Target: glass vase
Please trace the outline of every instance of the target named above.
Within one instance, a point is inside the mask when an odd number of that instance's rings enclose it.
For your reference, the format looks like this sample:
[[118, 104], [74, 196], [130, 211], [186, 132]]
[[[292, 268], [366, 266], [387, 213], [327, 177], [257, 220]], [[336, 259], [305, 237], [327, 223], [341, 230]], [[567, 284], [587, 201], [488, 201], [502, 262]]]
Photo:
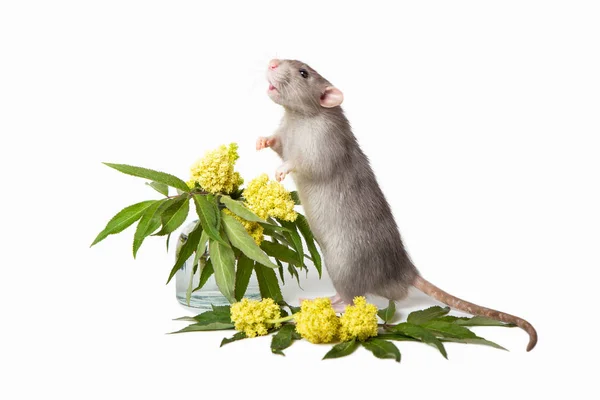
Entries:
[[[230, 303], [220, 292], [213, 275], [209, 278], [201, 289], [192, 292], [189, 299], [189, 305], [187, 299], [187, 294], [190, 287], [190, 279], [192, 290], [198, 287], [200, 276], [200, 268], [192, 275], [195, 252], [183, 265], [176, 274], [176, 296], [178, 301], [183, 305], [199, 309], [200, 312], [212, 310], [212, 305], [229, 305]], [[251, 299], [261, 299], [257, 280], [255, 274], [252, 274], [244, 297]], [[185, 226], [180, 233], [177, 244], [176, 253], [177, 255], [181, 247], [186, 241], [189, 233], [193, 230], [198, 221], [193, 221]], [[209, 256], [207, 248], [203, 257], [205, 258]]]

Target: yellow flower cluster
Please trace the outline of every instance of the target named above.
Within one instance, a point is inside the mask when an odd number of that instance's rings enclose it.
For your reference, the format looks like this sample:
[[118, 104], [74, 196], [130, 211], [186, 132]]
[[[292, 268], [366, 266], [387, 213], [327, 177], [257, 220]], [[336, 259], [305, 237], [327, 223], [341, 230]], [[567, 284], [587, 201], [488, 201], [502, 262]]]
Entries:
[[261, 244], [264, 238], [263, 233], [264, 229], [259, 223], [255, 222], [248, 221], [240, 217], [228, 209], [224, 209], [223, 212], [233, 217], [241, 223], [252, 238], [253, 238], [257, 245]]
[[304, 300], [301, 305], [301, 311], [295, 315], [296, 331], [304, 338], [312, 343], [329, 343], [333, 341], [337, 338], [340, 325], [340, 321], [332, 307], [330, 299], [326, 298], [319, 298], [312, 300]]
[[329, 298], [319, 298], [312, 300], [304, 300], [301, 305], [301, 311], [295, 315], [296, 331], [304, 338], [313, 343], [329, 343], [338, 339], [342, 341], [348, 341], [354, 339], [364, 341], [370, 337], [377, 336], [378, 329], [377, 316], [377, 309], [375, 305], [367, 303], [365, 297], [354, 297], [354, 305], [348, 305], [343, 315], [338, 318]]
[[295, 205], [290, 193], [278, 182], [269, 180], [267, 174], [263, 174], [250, 182], [244, 192], [247, 207], [264, 220], [269, 217], [273, 217], [288, 221], [295, 221], [297, 214], [294, 210]]
[[206, 191], [214, 194], [218, 193], [229, 194], [237, 190], [243, 181], [239, 173], [234, 171], [234, 165], [239, 156], [237, 151], [238, 147], [237, 143], [232, 143], [228, 146], [223, 145], [216, 149], [209, 151], [191, 167], [191, 179], [187, 183], [190, 188], [194, 188], [196, 183]]
[[269, 323], [268, 320], [275, 320], [281, 317], [279, 306], [270, 298], [266, 298], [261, 301], [244, 298], [239, 302], [232, 304], [230, 309], [231, 319], [234, 323], [236, 330], [244, 332], [248, 338], [265, 335], [268, 333], [268, 329], [280, 327], [280, 323]]
[[340, 319], [341, 326], [340, 327], [339, 336], [342, 341], [348, 341], [355, 338], [360, 341], [364, 341], [370, 337], [377, 336], [378, 325], [377, 322], [377, 306], [367, 303], [365, 297], [354, 297], [354, 305], [347, 305], [345, 312]]

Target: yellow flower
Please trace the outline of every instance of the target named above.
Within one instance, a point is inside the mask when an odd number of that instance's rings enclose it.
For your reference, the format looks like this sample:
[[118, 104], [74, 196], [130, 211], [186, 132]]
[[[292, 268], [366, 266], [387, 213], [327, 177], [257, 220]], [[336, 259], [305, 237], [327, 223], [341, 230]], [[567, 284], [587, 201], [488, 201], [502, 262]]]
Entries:
[[360, 341], [364, 341], [370, 337], [377, 336], [378, 325], [377, 322], [377, 308], [375, 305], [367, 303], [365, 297], [354, 297], [354, 305], [347, 305], [345, 312], [340, 319], [341, 324], [340, 333], [340, 339], [343, 341], [348, 341], [356, 338]]
[[279, 306], [270, 298], [266, 298], [261, 301], [244, 298], [239, 302], [232, 304], [230, 310], [230, 315], [231, 319], [234, 323], [236, 330], [244, 332], [248, 338], [265, 335], [268, 333], [268, 329], [280, 327], [281, 323], [270, 323], [266, 320], [275, 320], [281, 317]]
[[313, 300], [304, 300], [301, 305], [301, 312], [294, 314], [296, 325], [296, 331], [304, 338], [312, 343], [329, 343], [337, 339], [340, 322], [331, 304], [330, 298], [318, 298]]
[[233, 217], [241, 223], [252, 238], [253, 238], [257, 245], [261, 244], [264, 238], [263, 233], [264, 229], [259, 223], [255, 222], [248, 221], [240, 217], [228, 209], [224, 209], [223, 212]]
[[269, 217], [273, 217], [288, 221], [295, 221], [297, 214], [294, 210], [295, 205], [290, 193], [279, 183], [275, 181], [270, 181], [266, 174], [262, 174], [250, 182], [244, 192], [247, 207], [264, 220]]
[[191, 168], [191, 178], [187, 185], [193, 188], [196, 182], [205, 190], [213, 194], [220, 193], [229, 194], [237, 190], [243, 181], [239, 173], [234, 171], [234, 165], [239, 156], [237, 151], [238, 147], [237, 143], [232, 143], [228, 146], [223, 145], [216, 149], [207, 152], [204, 157], [197, 161]]

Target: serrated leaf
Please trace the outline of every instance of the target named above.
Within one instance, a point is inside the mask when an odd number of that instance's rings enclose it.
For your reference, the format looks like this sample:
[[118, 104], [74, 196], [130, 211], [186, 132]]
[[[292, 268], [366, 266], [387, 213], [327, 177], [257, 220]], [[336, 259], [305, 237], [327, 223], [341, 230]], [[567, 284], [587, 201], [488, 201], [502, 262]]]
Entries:
[[343, 342], [333, 346], [331, 350], [324, 355], [323, 359], [329, 359], [338, 358], [350, 355], [355, 351], [359, 344], [354, 338], [353, 340], [347, 342]]
[[256, 222], [266, 223], [266, 221], [262, 219], [255, 214], [245, 206], [242, 202], [232, 199], [228, 196], [221, 196], [220, 201], [222, 203], [232, 212], [247, 221]]
[[157, 202], [157, 200], [148, 200], [150, 201], [145, 201], [131, 205], [123, 209], [114, 216], [107, 224], [103, 231], [99, 233], [93, 242], [90, 247], [93, 246], [103, 240], [109, 235], [119, 233], [141, 218], [145, 211], [151, 206]]
[[186, 302], [187, 306], [190, 306], [191, 297], [193, 290], [193, 282], [196, 269], [197, 268], [193, 267], [191, 268], [190, 269], [190, 273], [187, 290], [186, 291]]
[[291, 197], [294, 202], [295, 205], [301, 205], [301, 202], [297, 191], [294, 191], [290, 192]]
[[407, 322], [416, 325], [420, 325], [428, 321], [441, 317], [445, 315], [450, 311], [450, 307], [444, 307], [434, 306], [423, 310], [417, 311], [410, 313], [407, 318]]
[[378, 316], [386, 323], [390, 322], [394, 318], [396, 310], [395, 303], [393, 300], [389, 300], [387, 308], [382, 309], [377, 312]]
[[206, 263], [201, 271], [198, 285], [192, 292], [192, 293], [199, 290], [205, 285], [209, 278], [213, 275], [214, 271], [211, 259], [207, 259]]
[[186, 194], [180, 197], [164, 211], [161, 216], [162, 228], [159, 232], [154, 235], [161, 236], [171, 233], [181, 226], [188, 216], [189, 210], [189, 199]]
[[379, 333], [377, 336], [378, 339], [388, 340], [399, 341], [404, 341], [421, 342], [421, 340], [403, 334], [398, 332], [394, 332], [396, 333]]
[[401, 356], [400, 352], [396, 346], [391, 342], [379, 339], [371, 339], [362, 343], [363, 347], [372, 352], [377, 358], [384, 359], [393, 359], [397, 362], [400, 362]]
[[296, 268], [293, 264], [288, 264], [288, 271], [292, 277], [294, 277], [297, 281], [298, 286], [301, 288], [300, 284], [299, 275], [299, 274]]
[[216, 283], [221, 293], [232, 303], [236, 301], [234, 292], [235, 284], [235, 256], [233, 251], [229, 245], [225, 245], [215, 240], [209, 239], [209, 252], [211, 259]]
[[219, 322], [228, 324], [232, 323], [230, 316], [230, 312], [228, 311], [226, 312], [216, 311], [206, 311], [193, 317], [196, 323], [203, 324], [209, 324], [215, 322]]
[[464, 339], [477, 337], [474, 333], [464, 326], [460, 326], [449, 322], [439, 321], [433, 320], [420, 325], [437, 335], [446, 338], [459, 338]]
[[167, 196], [169, 195], [168, 190], [168, 185], [158, 182], [146, 182], [146, 186], [147, 185], [151, 187], [159, 193], [165, 195], [163, 196]]
[[262, 298], [272, 298], [276, 302], [282, 301], [283, 299], [275, 271], [273, 269], [265, 267], [259, 264], [255, 264], [255, 270], [259, 287], [260, 293]]
[[290, 230], [288, 232], [284, 232], [284, 235], [289, 242], [293, 245], [293, 247], [296, 251], [298, 259], [299, 264], [302, 265], [304, 264], [304, 250], [302, 240], [298, 234], [297, 227], [295, 223], [281, 220], [277, 221], [283, 226]]
[[196, 249], [198, 243], [203, 232], [201, 224], [197, 224], [195, 228], [190, 233], [185, 243], [181, 247], [177, 255], [175, 264], [172, 269], [170, 273], [167, 282], [167, 285], [173, 277], [177, 272], [183, 265], [193, 254]]
[[178, 331], [172, 332], [170, 333], [172, 334], [188, 332], [203, 331], [224, 330], [233, 329], [234, 325], [230, 323], [229, 324], [220, 322], [211, 322], [213, 323], [203, 324], [195, 323], [197, 324], [192, 324]]
[[206, 252], [206, 248], [209, 238], [207, 234], [203, 231], [199, 242], [197, 247], [195, 251], [193, 263], [194, 266], [198, 264], [200, 259], [204, 256]]
[[242, 253], [238, 259], [237, 266], [235, 282], [235, 297], [237, 301], [240, 301], [243, 297], [247, 289], [252, 273], [254, 269], [254, 262], [243, 254]]
[[130, 175], [143, 178], [170, 186], [178, 189], [184, 192], [188, 192], [191, 190], [184, 181], [170, 174], [145, 168], [122, 164], [104, 163], [104, 164], [121, 172]]
[[267, 255], [256, 243], [252, 237], [248, 233], [242, 224], [233, 217], [222, 212], [221, 216], [226, 235], [231, 242], [233, 246], [237, 248], [249, 258], [267, 267], [275, 269], [279, 267], [276, 264], [272, 263]]
[[260, 247], [266, 254], [279, 260], [288, 263], [293, 264], [299, 267], [302, 267], [303, 263], [300, 263], [298, 260], [297, 254], [289, 248], [280, 244], [267, 241], [263, 241], [260, 246]]
[[407, 322], [403, 322], [391, 328], [393, 332], [398, 332], [403, 334], [420, 340], [438, 349], [443, 356], [447, 359], [447, 353], [443, 344], [434, 334], [425, 328], [421, 326], [415, 325]]
[[159, 200], [146, 209], [146, 210], [139, 221], [134, 235], [133, 248], [133, 256], [136, 257], [137, 252], [141, 246], [146, 237], [150, 235], [160, 227], [160, 213], [161, 207], [165, 202], [165, 200]]
[[196, 210], [201, 222], [203, 228], [211, 239], [219, 242], [224, 245], [228, 243], [222, 238], [219, 230], [220, 228], [220, 215], [214, 196], [210, 195], [200, 195], [196, 194], [193, 195], [196, 207]]
[[304, 238], [308, 250], [311, 255], [312, 260], [318, 272], [320, 279], [322, 274], [322, 265], [321, 256], [316, 246], [314, 236], [304, 215], [299, 214], [295, 222], [300, 232]]
[[475, 338], [460, 339], [458, 338], [445, 338], [440, 340], [443, 342], [450, 342], [468, 344], [475, 344], [484, 345], [496, 348], [501, 350], [508, 351], [507, 349], [491, 341], [485, 339], [483, 338], [477, 337]]
[[297, 336], [294, 335], [295, 331], [295, 326], [290, 324], [288, 325], [283, 325], [276, 334], [272, 337], [271, 346], [271, 350], [274, 354], [285, 355], [282, 350], [284, 350], [291, 346], [291, 345]]
[[248, 338], [244, 332], [238, 332], [235, 334], [230, 338], [224, 338], [219, 346], [222, 347], [226, 344], [236, 341]]

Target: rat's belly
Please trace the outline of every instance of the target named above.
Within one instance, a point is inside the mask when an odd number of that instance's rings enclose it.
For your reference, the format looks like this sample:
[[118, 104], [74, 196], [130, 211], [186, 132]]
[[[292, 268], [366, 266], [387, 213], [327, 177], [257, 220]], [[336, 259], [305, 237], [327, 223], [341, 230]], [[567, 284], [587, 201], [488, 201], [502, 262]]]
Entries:
[[333, 247], [340, 249], [347, 245], [350, 246], [352, 241], [350, 236], [355, 236], [360, 233], [360, 229], [349, 216], [350, 210], [344, 195], [339, 192], [335, 192], [331, 190], [331, 185], [327, 183], [322, 184], [309, 182], [300, 182], [297, 182], [298, 192], [307, 220], [314, 235], [324, 252]]

